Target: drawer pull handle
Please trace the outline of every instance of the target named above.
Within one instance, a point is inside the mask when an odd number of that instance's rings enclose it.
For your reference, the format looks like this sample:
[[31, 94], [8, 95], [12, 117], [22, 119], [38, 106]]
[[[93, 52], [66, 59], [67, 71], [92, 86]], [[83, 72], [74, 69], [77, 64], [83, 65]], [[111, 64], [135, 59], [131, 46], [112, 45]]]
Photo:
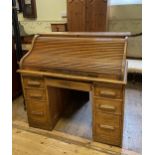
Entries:
[[41, 112], [32, 111], [32, 114], [35, 115], [39, 116], [43, 116], [44, 114], [45, 113]]
[[101, 129], [114, 130], [115, 130], [115, 127], [107, 125], [100, 124], [99, 126]]
[[99, 105], [99, 109], [103, 110], [114, 111], [116, 110], [116, 107], [115, 106], [105, 105]]
[[40, 82], [34, 81], [28, 81], [28, 86], [40, 86], [42, 84]]
[[32, 98], [42, 98], [42, 95], [35, 94], [34, 96], [34, 94], [29, 96]]
[[105, 91], [100, 91], [100, 95], [110, 97], [116, 97], [116, 93], [115, 92]]

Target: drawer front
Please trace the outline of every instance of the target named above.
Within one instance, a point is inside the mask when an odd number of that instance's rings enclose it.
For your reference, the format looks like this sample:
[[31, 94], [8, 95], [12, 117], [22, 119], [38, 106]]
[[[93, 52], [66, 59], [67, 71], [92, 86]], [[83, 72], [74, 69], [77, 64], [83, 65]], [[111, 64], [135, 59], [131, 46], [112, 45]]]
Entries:
[[122, 99], [123, 97], [123, 89], [121, 87], [117, 88], [116, 87], [112, 88], [110, 87], [106, 87], [102, 86], [104, 87], [96, 87], [94, 88], [94, 92], [95, 96], [97, 96], [109, 98], [113, 98], [116, 99], [114, 98]]
[[46, 101], [42, 101], [30, 100], [31, 101], [26, 101], [28, 113], [29, 120], [34, 122], [38, 122], [42, 123], [47, 122], [48, 118], [47, 113], [47, 105]]
[[23, 83], [25, 88], [34, 88], [32, 87], [37, 88], [44, 88], [44, 82], [43, 78], [39, 77], [35, 77], [23, 76]]
[[122, 114], [122, 106], [123, 102], [122, 100], [118, 100], [103, 98], [99, 98], [95, 97], [94, 100], [94, 104], [95, 110], [99, 110], [101, 112], [105, 112], [115, 114]]
[[95, 111], [94, 122], [96, 127], [96, 124], [105, 125], [110, 126], [112, 128], [117, 128], [115, 127], [120, 128], [121, 126], [121, 120], [122, 116], [118, 115], [111, 114], [103, 113], [98, 110]]
[[120, 132], [121, 134], [120, 129], [120, 128], [108, 125], [104, 125], [103, 123], [96, 123], [95, 132], [96, 133], [99, 135], [111, 138], [120, 137]]
[[32, 88], [34, 89], [27, 88], [29, 89], [25, 89], [25, 95], [26, 99], [30, 99], [34, 100], [32, 99], [41, 100], [46, 100], [47, 99], [46, 94], [46, 90], [44, 89], [36, 89]]
[[51, 24], [52, 30], [54, 32], [65, 32], [66, 30], [66, 25], [64, 24]]
[[99, 142], [103, 143], [117, 146], [121, 147], [122, 143], [122, 137], [120, 132], [122, 132], [118, 130], [120, 129], [116, 129], [113, 133], [109, 134], [111, 133], [109, 131], [108, 135], [106, 135], [99, 133], [96, 131], [93, 133], [93, 140]]
[[93, 136], [95, 141], [106, 143], [108, 144], [120, 146], [121, 144], [122, 135], [121, 137], [122, 130], [121, 125], [121, 116], [109, 114], [101, 114], [100, 112], [96, 112], [94, 122], [94, 131]]

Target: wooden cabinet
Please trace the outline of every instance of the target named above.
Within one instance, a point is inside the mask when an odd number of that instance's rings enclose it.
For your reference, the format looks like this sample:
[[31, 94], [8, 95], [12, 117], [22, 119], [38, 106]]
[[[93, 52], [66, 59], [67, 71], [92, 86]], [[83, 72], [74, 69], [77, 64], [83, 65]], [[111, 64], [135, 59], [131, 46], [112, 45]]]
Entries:
[[87, 31], [100, 31], [98, 32], [106, 31], [107, 23], [107, 1], [105, 0], [87, 0], [87, 10], [86, 14], [87, 18], [86, 23], [87, 27]]
[[73, 31], [82, 32], [86, 31], [86, 0], [68, 0], [67, 3], [67, 13], [68, 27], [68, 31]]
[[86, 31], [91, 32], [99, 32], [106, 31], [107, 29], [107, 20], [108, 4], [107, 0], [68, 0], [67, 3], [67, 9], [68, 27], [68, 31], [76, 32], [82, 32]]
[[52, 32], [66, 32], [67, 30], [67, 24], [65, 23], [63, 24], [51, 24]]

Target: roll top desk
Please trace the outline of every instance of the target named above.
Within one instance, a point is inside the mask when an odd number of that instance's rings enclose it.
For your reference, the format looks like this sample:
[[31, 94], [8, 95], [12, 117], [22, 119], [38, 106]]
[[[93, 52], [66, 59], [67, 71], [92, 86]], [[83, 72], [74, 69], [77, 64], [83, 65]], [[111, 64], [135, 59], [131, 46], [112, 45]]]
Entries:
[[65, 32], [63, 33], [54, 33], [47, 35], [36, 35], [33, 40], [32, 49], [20, 60], [20, 70], [25, 101], [27, 108], [28, 121], [30, 126], [48, 130], [52, 130], [56, 124], [67, 103], [68, 103], [69, 97], [67, 90], [70, 89], [91, 92], [92, 112], [92, 126], [93, 140], [99, 142], [105, 143], [118, 146], [121, 146], [122, 142], [124, 106], [125, 88], [127, 80], [127, 66], [126, 59], [127, 37], [129, 33], [75, 33]]

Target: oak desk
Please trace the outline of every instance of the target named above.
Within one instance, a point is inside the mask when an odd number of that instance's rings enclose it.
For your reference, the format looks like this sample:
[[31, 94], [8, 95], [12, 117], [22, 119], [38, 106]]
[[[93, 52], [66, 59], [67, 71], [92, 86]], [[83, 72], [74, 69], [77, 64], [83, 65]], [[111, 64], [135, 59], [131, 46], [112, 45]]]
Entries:
[[126, 49], [127, 45], [127, 37], [128, 33], [64, 33], [53, 33], [49, 35], [36, 35], [33, 40], [32, 49], [20, 60], [20, 70], [25, 100], [26, 101], [29, 126], [36, 127], [43, 129], [52, 130], [56, 124], [67, 103], [70, 95], [68, 91], [69, 89], [91, 92], [92, 110], [92, 122], [93, 140], [113, 145], [121, 146], [122, 142], [123, 126], [124, 104], [125, 87], [127, 79]]

